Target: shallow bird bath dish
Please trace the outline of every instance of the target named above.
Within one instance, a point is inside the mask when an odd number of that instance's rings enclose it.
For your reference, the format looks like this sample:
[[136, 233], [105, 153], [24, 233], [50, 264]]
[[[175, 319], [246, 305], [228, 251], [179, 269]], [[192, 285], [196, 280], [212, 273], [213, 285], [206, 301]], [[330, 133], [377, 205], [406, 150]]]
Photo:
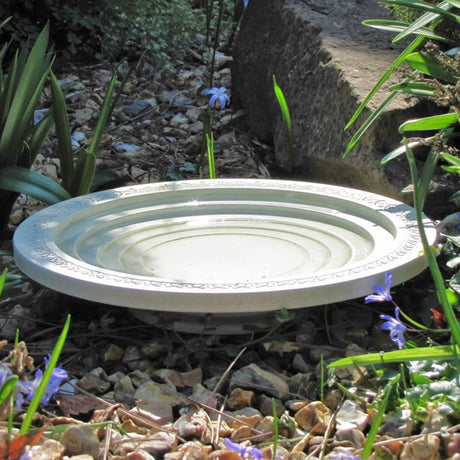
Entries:
[[[386, 271], [392, 272], [394, 285], [404, 282], [421, 272], [426, 265], [413, 208], [397, 201], [378, 195], [354, 189], [322, 184], [290, 181], [246, 179], [214, 179], [147, 184], [117, 188], [67, 200], [37, 212], [21, 224], [14, 235], [14, 248], [17, 265], [28, 276], [47, 287], [72, 296], [106, 304], [144, 310], [186, 314], [238, 315], [271, 312], [284, 308], [293, 309], [347, 300], [370, 294], [375, 283], [383, 284]], [[436, 241], [436, 228], [427, 218], [425, 224], [430, 245]]]

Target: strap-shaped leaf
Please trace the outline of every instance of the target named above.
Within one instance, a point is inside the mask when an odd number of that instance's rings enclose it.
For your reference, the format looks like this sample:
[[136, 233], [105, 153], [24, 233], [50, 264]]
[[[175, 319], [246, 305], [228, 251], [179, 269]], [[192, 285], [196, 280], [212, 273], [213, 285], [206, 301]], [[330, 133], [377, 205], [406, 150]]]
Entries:
[[389, 90], [398, 90], [407, 94], [411, 94], [423, 97], [434, 97], [435, 89], [434, 87], [426, 83], [417, 82], [409, 81], [410, 82], [405, 82], [397, 84], [390, 86]]
[[[411, 23], [399, 21], [387, 20], [367, 20], [362, 22], [365, 25], [376, 29], [394, 32], [406, 32], [411, 25]], [[436, 33], [432, 30], [426, 27], [419, 27], [411, 32], [411, 34], [422, 35], [427, 38], [436, 40], [448, 43], [455, 44], [456, 42], [449, 37]]]
[[420, 36], [411, 42], [405, 50], [397, 57], [368, 94], [356, 110], [352, 117], [348, 122], [344, 129], [348, 129], [357, 119], [373, 97], [382, 86], [400, 65], [404, 62], [405, 58], [415, 50], [423, 41], [426, 37]]
[[[380, 162], [382, 165], [387, 163], [397, 157], [403, 154], [405, 154], [406, 150], [406, 145], [403, 145], [393, 150], [384, 156]], [[427, 139], [409, 142], [407, 145], [408, 148], [413, 148], [424, 144], [424, 141], [429, 141], [433, 139], [434, 138], [425, 138]]]
[[88, 150], [81, 150], [75, 168], [70, 191], [73, 196], [80, 196], [89, 193], [93, 182], [96, 166], [96, 155], [92, 152]]
[[31, 122], [33, 116], [33, 112], [46, 79], [49, 68], [49, 60], [46, 56], [48, 43], [49, 29], [48, 23], [38, 37], [29, 55], [21, 75], [17, 86], [0, 140], [0, 164], [5, 165], [15, 163], [19, 150], [22, 146], [24, 135]]
[[378, 117], [386, 108], [400, 93], [400, 91], [392, 91], [387, 97], [371, 114], [352, 137], [343, 156], [345, 158], [359, 141], [364, 134], [375, 121]]
[[61, 162], [62, 185], [66, 190], [70, 190], [74, 170], [73, 157], [73, 152], [71, 138], [70, 128], [64, 95], [57, 79], [53, 72], [50, 70], [50, 78], [52, 94], [53, 112], [55, 123], [57, 139], [57, 146]]
[[115, 71], [112, 77], [110, 82], [104, 99], [103, 104], [96, 128], [90, 145], [88, 150], [93, 153], [97, 154], [99, 147], [100, 140], [111, 112], [112, 108], [112, 102], [114, 90], [116, 84], [117, 78], [117, 72]]
[[445, 81], [453, 84], [457, 84], [457, 77], [447, 70], [445, 68], [439, 61], [438, 59], [433, 56], [430, 56], [417, 52], [409, 55], [405, 58], [405, 62], [414, 69], [439, 80]]
[[410, 131], [420, 131], [439, 130], [447, 128], [458, 122], [458, 115], [455, 113], [449, 113], [445, 114], [422, 118], [408, 121], [402, 124], [399, 128], [399, 132], [402, 133]]
[[406, 30], [402, 32], [393, 39], [393, 42], [398, 42], [412, 33], [428, 24], [432, 24], [433, 22], [440, 23], [445, 17], [458, 21], [458, 16], [448, 11], [451, 7], [448, 2], [443, 2], [437, 5], [428, 4], [425, 2], [411, 2], [412, 4], [410, 8], [418, 9], [424, 11], [428, 11], [412, 23]]
[[455, 345], [444, 345], [446, 346], [423, 347], [379, 353], [373, 353], [362, 355], [349, 357], [341, 359], [332, 363], [327, 366], [329, 368], [335, 368], [355, 366], [361, 366], [390, 363], [431, 360], [441, 360], [441, 361], [458, 359], [460, 352], [460, 347]]
[[43, 175], [29, 169], [18, 166], [11, 166], [0, 169], [0, 188], [29, 195], [49, 205], [71, 198], [68, 192], [58, 184], [51, 179]]

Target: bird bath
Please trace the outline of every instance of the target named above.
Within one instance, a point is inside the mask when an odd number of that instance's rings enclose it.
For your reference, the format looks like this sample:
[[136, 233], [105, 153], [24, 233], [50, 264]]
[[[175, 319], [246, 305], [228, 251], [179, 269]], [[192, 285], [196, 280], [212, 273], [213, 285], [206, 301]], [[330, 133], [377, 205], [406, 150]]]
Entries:
[[[37, 212], [22, 223], [13, 235], [16, 264], [29, 277], [56, 291], [87, 300], [130, 308], [137, 317], [153, 323], [159, 311], [191, 324], [198, 318], [211, 314], [225, 324], [241, 324], [248, 317], [259, 317], [283, 308], [296, 309], [352, 299], [370, 294], [376, 283], [383, 284], [385, 272], [392, 272], [394, 285], [404, 282], [421, 272], [426, 265], [413, 208], [397, 201], [378, 195], [354, 189], [322, 184], [289, 181], [246, 179], [214, 179], [147, 184], [117, 188], [67, 200]], [[425, 224], [430, 245], [436, 241], [436, 227], [427, 218]]]

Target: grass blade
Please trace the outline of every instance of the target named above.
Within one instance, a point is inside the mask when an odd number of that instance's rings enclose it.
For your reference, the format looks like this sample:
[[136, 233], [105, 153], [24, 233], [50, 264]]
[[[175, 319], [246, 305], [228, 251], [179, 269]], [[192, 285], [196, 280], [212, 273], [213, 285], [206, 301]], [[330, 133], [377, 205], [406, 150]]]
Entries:
[[440, 115], [411, 120], [408, 120], [399, 127], [399, 132], [404, 133], [410, 131], [420, 131], [439, 130], [447, 128], [457, 123], [458, 123], [458, 115], [455, 113], [449, 113]]
[[69, 314], [53, 351], [40, 383], [33, 397], [22, 424], [19, 431], [19, 435], [25, 435], [28, 431], [31, 425], [34, 416], [38, 408], [54, 369], [55, 368], [66, 339], [70, 325], [71, 318]]

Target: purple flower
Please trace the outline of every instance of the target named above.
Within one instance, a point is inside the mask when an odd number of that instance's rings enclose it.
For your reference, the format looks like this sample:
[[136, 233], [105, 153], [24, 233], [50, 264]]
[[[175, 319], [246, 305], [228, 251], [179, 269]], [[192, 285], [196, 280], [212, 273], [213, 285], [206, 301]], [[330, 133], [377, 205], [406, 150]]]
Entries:
[[370, 295], [365, 298], [365, 303], [376, 302], [392, 301], [392, 297], [390, 293], [392, 275], [388, 271], [385, 276], [385, 288], [378, 284], [374, 285], [373, 289], [375, 293]]
[[[57, 393], [62, 382], [69, 377], [67, 373], [63, 368], [55, 367], [52, 372], [51, 376], [46, 387], [41, 399], [41, 405], [46, 406], [53, 395]], [[33, 380], [27, 382], [19, 381], [17, 387], [20, 394], [19, 398], [16, 396], [17, 406], [21, 408], [24, 398], [22, 394], [26, 395], [26, 399], [30, 402], [33, 398], [41, 382], [43, 375], [42, 369], [38, 369]], [[45, 358], [46, 367], [48, 366], [50, 357]]]
[[236, 452], [242, 459], [246, 456], [253, 459], [261, 460], [262, 454], [260, 450], [254, 447], [249, 446], [247, 447], [241, 446], [240, 444], [232, 442], [229, 438], [225, 438], [224, 441], [226, 448], [231, 451]]
[[382, 330], [390, 330], [390, 337], [392, 341], [396, 343], [400, 350], [404, 347], [405, 343], [404, 333], [406, 332], [407, 328], [404, 324], [402, 324], [399, 318], [399, 309], [397, 306], [395, 309], [395, 318], [388, 315], [380, 315], [380, 318], [386, 320], [382, 325]]
[[212, 87], [214, 88], [204, 90], [202, 93], [204, 96], [211, 95], [209, 102], [210, 107], [214, 107], [217, 101], [221, 110], [225, 108], [230, 102], [230, 96], [226, 93], [227, 89], [224, 87], [216, 88], [218, 87]]

